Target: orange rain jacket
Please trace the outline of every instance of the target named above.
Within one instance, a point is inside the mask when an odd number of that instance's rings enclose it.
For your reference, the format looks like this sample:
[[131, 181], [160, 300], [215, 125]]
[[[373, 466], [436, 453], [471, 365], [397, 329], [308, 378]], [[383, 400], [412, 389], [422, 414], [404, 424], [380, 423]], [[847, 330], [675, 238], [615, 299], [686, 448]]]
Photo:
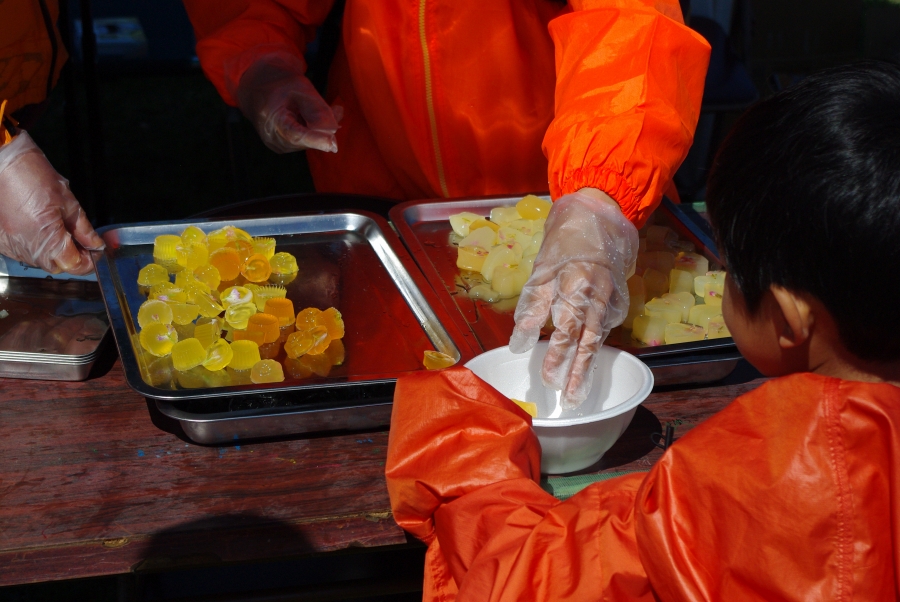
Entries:
[[7, 100], [6, 115], [14, 113], [27, 106], [43, 102], [49, 95], [58, 80], [62, 68], [68, 56], [62, 43], [56, 24], [60, 12], [57, 0], [2, 0], [0, 4], [0, 102]]
[[[307, 153], [316, 185], [319, 191], [358, 193], [400, 199], [476, 196], [550, 190], [554, 198], [587, 186], [600, 188], [618, 201], [627, 216], [640, 225], [656, 205], [690, 146], [698, 117], [709, 50], [703, 37], [684, 26], [676, 0], [573, 0], [570, 6], [548, 0], [347, 0], [343, 21], [342, 40], [331, 69], [327, 101], [344, 106], [344, 118], [337, 134], [338, 154]], [[198, 39], [197, 50], [203, 69], [228, 104], [237, 105], [226, 82], [236, 82], [255, 58], [278, 49], [300, 56], [332, 6], [329, 0], [184, 0]]]
[[562, 503], [538, 486], [540, 449], [526, 413], [463, 367], [434, 373], [422, 372], [400, 378], [395, 395], [386, 472], [395, 520], [404, 528], [428, 544], [424, 600], [584, 600], [707, 601], [900, 600], [897, 578], [900, 574], [900, 389], [891, 385], [853, 382], [803, 373], [768, 381], [679, 439], [649, 473], [634, 474], [594, 484]]

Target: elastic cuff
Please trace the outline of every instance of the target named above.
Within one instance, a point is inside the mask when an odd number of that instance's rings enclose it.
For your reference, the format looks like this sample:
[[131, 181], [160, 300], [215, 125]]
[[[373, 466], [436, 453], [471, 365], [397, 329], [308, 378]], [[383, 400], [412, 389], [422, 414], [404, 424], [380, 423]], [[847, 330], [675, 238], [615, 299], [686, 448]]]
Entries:
[[558, 194], [553, 194], [554, 198], [580, 190], [587, 187], [599, 189], [614, 199], [619, 205], [626, 218], [637, 226], [637, 221], [643, 222], [646, 218], [641, 210], [638, 196], [636, 191], [622, 174], [606, 167], [589, 167], [575, 169], [568, 173], [564, 179]]

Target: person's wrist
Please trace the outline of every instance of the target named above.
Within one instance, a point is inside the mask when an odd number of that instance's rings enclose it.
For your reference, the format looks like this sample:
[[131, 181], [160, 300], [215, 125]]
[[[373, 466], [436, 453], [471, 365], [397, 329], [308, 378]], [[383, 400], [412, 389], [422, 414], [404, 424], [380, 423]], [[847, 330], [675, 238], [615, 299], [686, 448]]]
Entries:
[[578, 190], [577, 193], [599, 200], [618, 209], [621, 213], [621, 208], [617, 202], [611, 197], [608, 194], [597, 188], [586, 187]]

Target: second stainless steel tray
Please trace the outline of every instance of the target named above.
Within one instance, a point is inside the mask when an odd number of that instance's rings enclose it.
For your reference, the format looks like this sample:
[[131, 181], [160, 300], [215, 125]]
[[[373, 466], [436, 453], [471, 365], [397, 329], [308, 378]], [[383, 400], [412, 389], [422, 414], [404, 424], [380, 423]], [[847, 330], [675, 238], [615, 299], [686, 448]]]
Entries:
[[[425, 349], [439, 350], [464, 362], [475, 354], [441, 305], [387, 222], [374, 214], [349, 213], [213, 221], [195, 220], [110, 227], [101, 231], [108, 248], [97, 260], [97, 273], [129, 385], [138, 392], [157, 401], [160, 410], [183, 422], [194, 417], [205, 426], [196, 433], [200, 442], [269, 436], [330, 428], [356, 428], [350, 408], [386, 403], [383, 388], [390, 387], [400, 374], [421, 369]], [[289, 379], [281, 383], [214, 386], [216, 379], [188, 378], [164, 365], [149, 372], [140, 362], [141, 351], [134, 344], [137, 327], [136, 312], [145, 298], [136, 285], [138, 270], [152, 261], [152, 243], [159, 234], [178, 234], [191, 223], [208, 232], [231, 224], [255, 236], [275, 237], [277, 250], [290, 252], [297, 258], [301, 271], [286, 287], [296, 309], [336, 307], [344, 315], [346, 360], [327, 377], [298, 380]], [[287, 416], [301, 413], [293, 423]]]
[[[494, 304], [468, 298], [465, 284], [456, 265], [457, 250], [451, 241], [450, 215], [465, 211], [488, 217], [493, 207], [514, 206], [521, 196], [444, 201], [413, 201], [399, 204], [390, 211], [390, 219], [449, 314], [455, 319], [461, 329], [468, 328], [474, 334], [479, 348], [484, 351], [507, 345], [514, 326], [513, 313], [518, 297]], [[637, 343], [619, 329], [614, 329], [605, 343], [624, 349], [645, 361], [659, 378], [667, 384], [714, 381], [724, 377], [735, 367], [740, 356], [731, 338], [650, 347]], [[710, 261], [711, 266], [719, 264], [714, 244], [697, 224], [686, 217], [674, 203], [665, 198], [654, 216], [655, 222], [670, 226], [684, 239], [692, 242]], [[691, 361], [698, 353], [702, 353], [703, 361]]]

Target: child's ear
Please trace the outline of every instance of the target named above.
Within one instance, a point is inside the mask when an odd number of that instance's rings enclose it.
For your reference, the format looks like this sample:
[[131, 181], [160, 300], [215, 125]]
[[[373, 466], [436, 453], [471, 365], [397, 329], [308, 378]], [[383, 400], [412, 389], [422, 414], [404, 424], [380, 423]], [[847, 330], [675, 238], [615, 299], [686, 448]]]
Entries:
[[776, 285], [771, 285], [770, 290], [781, 311], [784, 321], [779, 337], [779, 345], [783, 348], [789, 348], [801, 345], [809, 338], [810, 330], [814, 322], [814, 316], [810, 305], [805, 298], [783, 287]]

